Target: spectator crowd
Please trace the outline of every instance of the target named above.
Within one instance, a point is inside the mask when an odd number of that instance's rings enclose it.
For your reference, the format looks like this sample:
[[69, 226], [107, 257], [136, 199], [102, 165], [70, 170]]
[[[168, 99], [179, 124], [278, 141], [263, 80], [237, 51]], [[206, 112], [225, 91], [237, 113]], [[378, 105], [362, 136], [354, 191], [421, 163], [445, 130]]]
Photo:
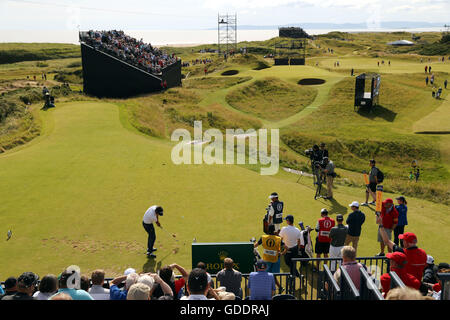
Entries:
[[177, 62], [178, 58], [173, 54], [168, 54], [150, 44], [144, 43], [142, 39], [138, 41], [138, 40], [126, 34], [122, 31], [113, 30], [107, 31], [95, 31], [92, 30], [80, 33], [80, 40], [98, 50], [104, 52], [128, 63], [145, 71], [153, 74], [160, 75], [165, 67]]

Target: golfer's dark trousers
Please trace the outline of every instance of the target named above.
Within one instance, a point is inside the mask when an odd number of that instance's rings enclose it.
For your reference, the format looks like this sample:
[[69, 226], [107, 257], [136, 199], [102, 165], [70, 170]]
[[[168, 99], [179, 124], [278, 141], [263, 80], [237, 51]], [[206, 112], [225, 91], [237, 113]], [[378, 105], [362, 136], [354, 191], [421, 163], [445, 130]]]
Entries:
[[299, 276], [299, 274], [297, 270], [292, 263], [292, 259], [294, 258], [298, 258], [299, 256], [298, 250], [299, 252], [298, 246], [294, 246], [296, 247], [289, 248], [284, 256], [286, 265], [288, 265], [290, 268], [290, 273], [295, 276]]
[[400, 243], [399, 237], [399, 235], [404, 233], [404, 230], [405, 226], [397, 226], [394, 230], [394, 243], [398, 246], [399, 246], [399, 242], [401, 246], [402, 248], [403, 246], [403, 242], [402, 242]]
[[148, 246], [147, 252], [151, 253], [152, 252], [154, 243], [155, 243], [156, 237], [155, 229], [153, 224], [147, 224], [143, 222], [143, 226], [145, 230], [148, 234], [148, 242], [147, 246]]

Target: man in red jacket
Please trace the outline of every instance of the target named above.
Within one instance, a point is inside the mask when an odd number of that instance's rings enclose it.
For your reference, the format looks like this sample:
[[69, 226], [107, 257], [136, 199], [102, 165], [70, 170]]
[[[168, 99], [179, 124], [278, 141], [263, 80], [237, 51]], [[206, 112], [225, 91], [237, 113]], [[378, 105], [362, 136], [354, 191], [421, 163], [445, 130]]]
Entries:
[[[390, 271], [395, 272], [406, 286], [414, 289], [419, 290], [420, 287], [422, 283], [411, 274], [406, 271], [407, 257], [404, 253], [399, 252], [392, 252], [394, 253], [389, 253], [385, 256], [390, 260]], [[380, 282], [382, 287], [384, 297], [389, 291], [391, 287], [391, 277], [389, 273], [384, 273], [380, 278]]]
[[[393, 231], [398, 223], [398, 219], [399, 213], [395, 207], [392, 199], [389, 198], [382, 202], [382, 207], [380, 217], [379, 215], [380, 220], [377, 219], [377, 223], [380, 224], [378, 234], [378, 241], [380, 244], [380, 248], [381, 250], [378, 256], [384, 256], [385, 243], [380, 233], [380, 228], [383, 227], [388, 237], [389, 241], [391, 240]], [[388, 251], [392, 253], [392, 248], [388, 247]]]
[[[324, 258], [328, 258], [329, 251], [330, 247], [331, 239], [329, 236], [331, 230], [335, 225], [335, 221], [328, 216], [328, 210], [324, 208], [321, 211], [321, 219], [319, 219], [317, 225], [315, 229], [318, 233], [316, 240], [315, 250], [317, 258], [321, 258], [321, 254], [324, 254]], [[319, 269], [320, 262], [317, 260], [317, 269]]]
[[422, 281], [423, 273], [426, 266], [427, 259], [427, 255], [425, 251], [417, 247], [417, 236], [413, 233], [409, 232], [399, 235], [399, 239], [403, 240], [403, 248], [397, 245], [393, 242], [389, 240], [385, 231], [383, 228], [380, 228], [380, 233], [382, 237], [384, 242], [393, 252], [397, 252], [404, 253], [407, 258], [407, 263], [405, 267], [406, 271], [414, 276], [417, 280]]

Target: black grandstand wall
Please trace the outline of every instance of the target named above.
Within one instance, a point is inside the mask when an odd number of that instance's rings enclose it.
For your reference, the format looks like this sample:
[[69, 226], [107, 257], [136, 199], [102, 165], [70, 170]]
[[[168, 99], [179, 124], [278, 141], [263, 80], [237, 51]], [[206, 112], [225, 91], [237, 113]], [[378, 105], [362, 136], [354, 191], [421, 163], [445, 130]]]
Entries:
[[161, 83], [166, 81], [168, 88], [181, 85], [181, 61], [179, 60], [175, 63], [163, 69], [162, 75], [156, 75], [146, 72], [104, 52], [97, 50], [90, 46], [82, 42], [81, 47], [83, 74], [83, 85], [84, 93], [95, 96], [100, 97], [125, 98], [142, 94], [154, 92], [158, 91], [162, 89]]

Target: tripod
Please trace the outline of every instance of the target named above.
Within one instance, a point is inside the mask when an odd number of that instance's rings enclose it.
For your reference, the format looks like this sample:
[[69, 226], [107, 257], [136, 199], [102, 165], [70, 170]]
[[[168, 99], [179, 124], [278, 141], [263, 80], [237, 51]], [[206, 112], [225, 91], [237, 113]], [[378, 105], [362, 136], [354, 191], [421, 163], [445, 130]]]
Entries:
[[321, 194], [322, 188], [322, 184], [326, 183], [326, 178], [324, 174], [322, 174], [322, 172], [320, 164], [318, 161], [311, 161], [313, 176], [314, 185], [316, 186], [316, 190], [315, 194], [314, 199], [317, 200], [317, 198], [323, 198], [323, 195]]

